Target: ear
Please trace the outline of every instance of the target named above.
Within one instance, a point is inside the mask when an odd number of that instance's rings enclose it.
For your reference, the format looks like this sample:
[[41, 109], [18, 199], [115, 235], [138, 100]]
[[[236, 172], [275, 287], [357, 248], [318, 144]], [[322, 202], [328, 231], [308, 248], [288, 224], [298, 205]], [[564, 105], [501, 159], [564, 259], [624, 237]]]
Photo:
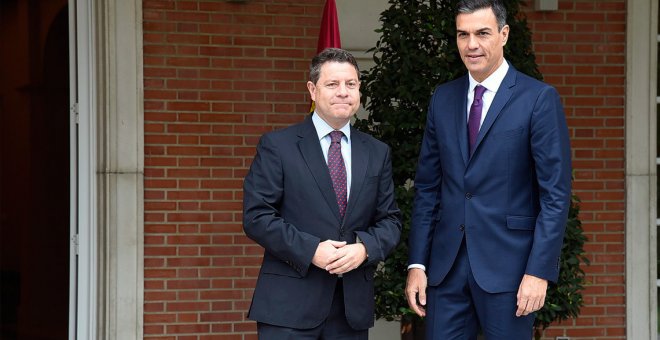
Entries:
[[506, 25], [501, 29], [502, 39], [502, 44], [503, 46], [506, 45], [509, 35], [509, 33], [510, 29], [508, 25]]
[[310, 81], [307, 82], [307, 87], [310, 94], [312, 100], [315, 101], [315, 91], [316, 87], [315, 84]]

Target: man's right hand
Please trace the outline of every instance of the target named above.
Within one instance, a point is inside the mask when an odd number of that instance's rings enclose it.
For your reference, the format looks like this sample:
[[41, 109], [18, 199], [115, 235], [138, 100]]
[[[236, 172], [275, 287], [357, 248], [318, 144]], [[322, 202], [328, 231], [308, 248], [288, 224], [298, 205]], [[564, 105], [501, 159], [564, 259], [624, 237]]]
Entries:
[[327, 241], [320, 242], [317, 248], [312, 260], [312, 264], [320, 268], [325, 270], [328, 265], [338, 259], [340, 256], [337, 251], [337, 249], [345, 246], [347, 242], [343, 241], [325, 240]]
[[421, 317], [425, 316], [427, 277], [424, 270], [417, 268], [411, 268], [408, 272], [407, 282], [405, 291], [408, 303], [410, 307], [415, 313]]

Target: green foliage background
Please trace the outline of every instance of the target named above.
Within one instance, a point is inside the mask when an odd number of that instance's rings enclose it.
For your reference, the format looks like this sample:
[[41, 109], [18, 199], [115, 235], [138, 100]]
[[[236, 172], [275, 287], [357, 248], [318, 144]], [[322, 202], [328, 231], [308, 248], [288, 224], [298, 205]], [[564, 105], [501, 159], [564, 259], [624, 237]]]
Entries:
[[[392, 147], [393, 176], [396, 187], [397, 200], [403, 216], [403, 230], [401, 242], [376, 273], [376, 317], [392, 320], [412, 315], [404, 296], [408, 250], [407, 246], [414, 192], [412, 184], [424, 129], [428, 104], [433, 91], [437, 85], [458, 78], [467, 72], [459, 56], [456, 45], [454, 10], [457, 0], [390, 0], [388, 9], [381, 13], [380, 21], [383, 26], [376, 31], [382, 35], [375, 46], [367, 52], [373, 52], [374, 68], [361, 73], [363, 103], [369, 114], [367, 118], [356, 120], [356, 127], [371, 134]], [[583, 303], [581, 292], [584, 284], [584, 273], [580, 268], [580, 263], [585, 263], [583, 245], [585, 240], [578, 217], [579, 208], [575, 200], [570, 212], [562, 255], [560, 280], [557, 285], [550, 286], [545, 307], [538, 312], [535, 326], [542, 329], [548, 326], [551, 322], [577, 316]], [[503, 0], [508, 12], [507, 22], [510, 27], [510, 36], [505, 47], [505, 57], [520, 71], [538, 79], [543, 79], [536, 64], [531, 42], [531, 35], [524, 17], [519, 10], [523, 2], [519, 0]]]

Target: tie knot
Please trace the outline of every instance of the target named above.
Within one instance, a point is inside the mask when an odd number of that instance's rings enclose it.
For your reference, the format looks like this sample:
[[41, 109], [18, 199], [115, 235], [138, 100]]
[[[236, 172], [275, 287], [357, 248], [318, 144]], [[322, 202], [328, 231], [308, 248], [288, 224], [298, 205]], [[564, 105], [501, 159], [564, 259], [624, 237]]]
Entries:
[[340, 143], [343, 136], [343, 132], [339, 131], [332, 131], [331, 133], [330, 131], [331, 143]]
[[483, 95], [486, 90], [486, 88], [485, 87], [481, 85], [477, 85], [474, 90], [475, 92], [475, 100], [481, 100]]

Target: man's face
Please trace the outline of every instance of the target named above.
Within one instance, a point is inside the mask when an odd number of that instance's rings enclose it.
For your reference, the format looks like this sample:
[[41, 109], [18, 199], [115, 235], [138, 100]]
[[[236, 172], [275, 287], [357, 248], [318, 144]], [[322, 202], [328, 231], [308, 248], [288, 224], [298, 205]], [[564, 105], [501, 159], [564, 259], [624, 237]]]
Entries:
[[321, 65], [320, 76], [316, 84], [308, 80], [307, 85], [311, 97], [315, 102], [317, 114], [333, 128], [338, 129], [345, 125], [358, 110], [360, 103], [360, 94], [359, 89], [360, 85], [357, 72], [354, 66], [349, 63], [327, 62]]
[[457, 43], [460, 55], [469, 72], [480, 83], [493, 73], [503, 63], [503, 49], [508, 37], [509, 28], [506, 24], [499, 32], [495, 15], [491, 8], [485, 9], [481, 9], [469, 14], [460, 14], [456, 17], [457, 35]]

